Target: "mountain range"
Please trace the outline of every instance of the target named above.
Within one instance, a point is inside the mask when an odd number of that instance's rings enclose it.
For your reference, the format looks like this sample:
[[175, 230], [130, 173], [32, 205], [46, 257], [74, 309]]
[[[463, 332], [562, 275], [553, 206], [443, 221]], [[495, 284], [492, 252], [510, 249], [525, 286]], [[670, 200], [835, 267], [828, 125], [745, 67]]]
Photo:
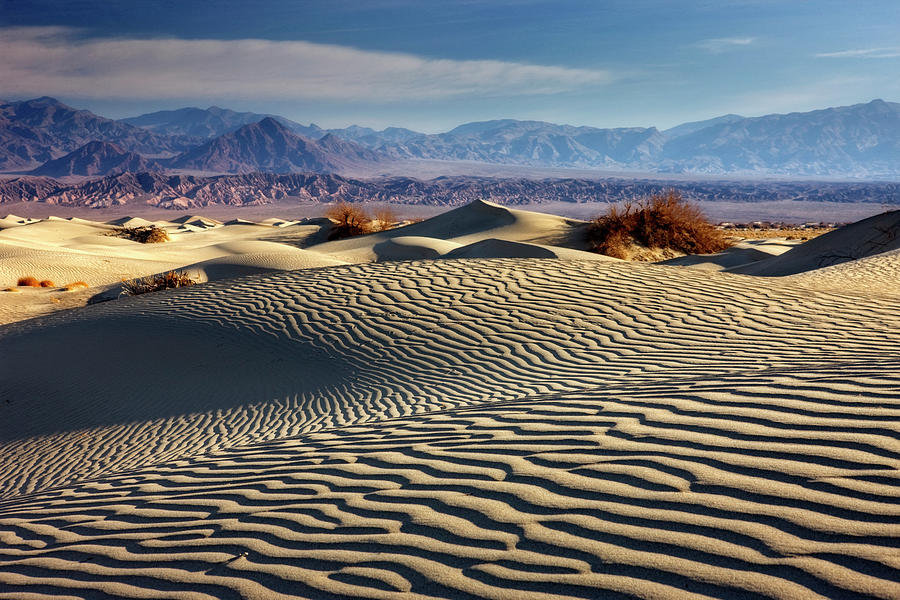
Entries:
[[0, 180], [0, 204], [27, 201], [74, 207], [102, 208], [133, 203], [171, 209], [199, 208], [213, 205], [256, 206], [283, 202], [289, 204], [300, 202], [389, 202], [425, 205], [459, 205], [482, 199], [509, 205], [555, 202], [591, 203], [601, 201], [614, 202], [643, 197], [675, 187], [689, 199], [709, 201], [724, 200], [749, 202], [806, 200], [833, 202], [862, 202], [900, 204], [900, 182], [870, 182], [760, 181], [676, 181], [660, 179], [607, 178], [603, 179], [546, 178], [442, 177], [426, 181], [405, 177], [386, 177], [362, 180], [331, 174], [299, 173], [255, 173], [206, 177], [157, 173], [125, 173], [70, 183], [47, 177], [25, 176]]
[[330, 173], [347, 171], [353, 167], [381, 161], [384, 157], [378, 153], [329, 133], [315, 140], [295, 134], [279, 121], [271, 117], [264, 117], [261, 121], [244, 125], [233, 131], [212, 139], [164, 163], [170, 168], [208, 172], [233, 173], [269, 172], [277, 173], [308, 172]]
[[876, 100], [863, 104], [808, 112], [749, 117], [731, 114], [703, 121], [687, 123], [662, 131], [654, 127], [599, 128], [507, 119], [464, 124], [445, 133], [425, 134], [394, 126], [380, 131], [354, 125], [343, 129], [323, 129], [314, 124], [304, 125], [283, 117], [211, 107], [163, 111], [115, 121], [44, 97], [26, 101], [0, 102], [0, 171], [68, 176], [99, 176], [125, 171], [166, 171], [215, 173], [290, 172], [351, 173], [366, 171], [386, 162], [415, 169], [415, 160], [462, 161], [526, 166], [740, 176], [780, 175], [872, 179], [900, 178], [900, 104]]
[[99, 176], [124, 172], [138, 172], [161, 171], [162, 167], [158, 162], [145, 158], [137, 153], [125, 150], [112, 142], [92, 141], [59, 158], [50, 160], [29, 173], [36, 175], [43, 175], [53, 177], [65, 177], [74, 175]]

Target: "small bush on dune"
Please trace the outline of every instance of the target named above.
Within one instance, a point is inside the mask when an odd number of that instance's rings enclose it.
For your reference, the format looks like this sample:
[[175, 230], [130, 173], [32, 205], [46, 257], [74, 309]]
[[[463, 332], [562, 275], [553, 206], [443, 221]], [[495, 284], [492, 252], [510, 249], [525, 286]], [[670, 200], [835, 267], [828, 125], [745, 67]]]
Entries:
[[608, 213], [594, 220], [588, 230], [588, 238], [596, 252], [618, 258], [628, 258], [634, 244], [651, 249], [668, 250], [686, 254], [704, 254], [718, 252], [730, 247], [732, 243], [723, 232], [707, 221], [698, 207], [685, 201], [677, 191], [670, 190], [661, 194], [656, 194], [635, 204], [626, 204], [623, 208], [611, 207]]
[[335, 223], [328, 236], [328, 240], [335, 240], [369, 233], [371, 230], [370, 226], [371, 220], [363, 209], [359, 206], [344, 202], [331, 206], [324, 215]]
[[41, 282], [34, 277], [27, 276], [25, 277], [20, 277], [17, 282], [17, 286], [28, 287], [41, 287]]
[[124, 281], [122, 295], [134, 296], [150, 292], [189, 286], [195, 285], [197, 282], [189, 277], [188, 274], [182, 271], [171, 271], [166, 273]]
[[87, 283], [83, 281], [77, 281], [67, 284], [63, 287], [65, 291], [72, 291], [80, 289], [86, 289], [89, 287]]
[[335, 223], [328, 235], [328, 240], [337, 240], [364, 234], [386, 231], [405, 224], [405, 222], [400, 221], [394, 210], [390, 207], [386, 206], [376, 209], [372, 217], [360, 206], [344, 202], [331, 206], [324, 215]]
[[51, 280], [41, 280], [39, 284], [40, 287], [45, 288], [56, 287], [53, 281]]
[[119, 228], [108, 233], [109, 236], [123, 238], [142, 243], [160, 243], [168, 241], [170, 239], [166, 231], [162, 228], [150, 225], [152, 226], [125, 227]]

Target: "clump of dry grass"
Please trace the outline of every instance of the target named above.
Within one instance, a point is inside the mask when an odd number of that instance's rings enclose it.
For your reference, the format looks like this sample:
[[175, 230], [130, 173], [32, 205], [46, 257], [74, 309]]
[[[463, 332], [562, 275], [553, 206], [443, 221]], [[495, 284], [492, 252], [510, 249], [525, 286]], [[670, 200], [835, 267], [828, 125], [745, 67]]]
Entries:
[[30, 276], [26, 276], [24, 277], [20, 277], [17, 281], [17, 286], [26, 287], [41, 287], [40, 281], [34, 277]]
[[164, 229], [151, 225], [146, 226], [128, 227], [121, 227], [107, 233], [109, 236], [127, 239], [142, 243], [159, 243], [169, 241], [169, 237], [167, 233]]
[[595, 252], [618, 258], [629, 258], [635, 245], [654, 250], [672, 251], [687, 254], [704, 254], [718, 252], [730, 247], [732, 243], [726, 235], [707, 220], [698, 207], [685, 201], [677, 190], [669, 190], [634, 203], [628, 203], [622, 209], [612, 206], [607, 214], [594, 220], [588, 230], [588, 238]]
[[80, 289], [86, 289], [90, 286], [86, 282], [82, 281], [78, 281], [69, 283], [64, 286], [64, 291], [72, 291]]
[[124, 281], [122, 294], [132, 296], [140, 295], [145, 293], [194, 285], [198, 282], [190, 278], [188, 274], [182, 271], [168, 271], [170, 272], [135, 279]]
[[22, 291], [17, 288], [19, 287], [8, 287], [3, 290], [5, 292], [20, 292]]
[[39, 282], [39, 286], [43, 288], [45, 288], [56, 287], [54, 282], [51, 280], [43, 280]]

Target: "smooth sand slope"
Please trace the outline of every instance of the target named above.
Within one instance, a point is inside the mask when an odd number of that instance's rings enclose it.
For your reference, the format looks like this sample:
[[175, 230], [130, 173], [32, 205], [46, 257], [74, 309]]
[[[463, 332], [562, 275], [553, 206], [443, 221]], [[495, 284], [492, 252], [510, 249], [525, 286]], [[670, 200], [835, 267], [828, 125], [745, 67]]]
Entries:
[[[491, 239], [520, 243], [524, 249], [531, 244], [563, 247], [556, 250], [574, 249], [583, 251], [587, 246], [583, 233], [588, 223], [557, 216], [509, 208], [485, 201], [476, 201], [467, 205], [433, 217], [425, 221], [385, 232], [319, 244], [314, 247], [315, 251], [352, 263], [386, 260], [436, 258], [456, 248]], [[581, 258], [589, 260], [597, 256], [586, 253]], [[530, 257], [532, 251], [526, 250], [522, 257]]]
[[889, 211], [846, 226], [815, 238], [780, 255], [733, 269], [732, 272], [766, 277], [791, 275], [840, 264], [895, 250], [900, 249], [900, 211]]
[[[100, 304], [0, 327], [0, 348], [15, 348], [0, 365], [0, 597], [269, 598], [618, 598], [899, 598], [900, 582], [900, 296], [815, 286], [815, 278], [761, 278], [665, 266], [551, 258], [468, 259], [372, 263], [263, 274]], [[503, 236], [493, 232], [411, 232], [463, 246]], [[343, 260], [375, 248], [371, 240], [327, 255]], [[867, 272], [873, 281], [891, 271], [882, 265]], [[506, 242], [545, 244], [535, 236]]]

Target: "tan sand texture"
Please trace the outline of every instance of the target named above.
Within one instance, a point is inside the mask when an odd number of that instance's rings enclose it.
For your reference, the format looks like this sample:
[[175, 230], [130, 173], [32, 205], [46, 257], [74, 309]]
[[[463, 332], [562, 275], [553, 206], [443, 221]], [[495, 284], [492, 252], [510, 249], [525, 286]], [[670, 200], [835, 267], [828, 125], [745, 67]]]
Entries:
[[[238, 223], [227, 225], [212, 219], [189, 215], [167, 222], [156, 222], [126, 217], [105, 224], [77, 218], [65, 219], [28, 220], [13, 216], [0, 220], [0, 290], [14, 285], [20, 277], [29, 276], [53, 281], [57, 287], [42, 294], [16, 294], [0, 293], [0, 323], [16, 321], [87, 302], [89, 298], [102, 293], [104, 298], [115, 298], [122, 292], [121, 281], [178, 269], [185, 270], [198, 282], [280, 270], [340, 265], [343, 261], [298, 248], [295, 243], [319, 235], [323, 225], [271, 219], [259, 224]], [[138, 227], [155, 225], [166, 230], [172, 240], [168, 242], [147, 244], [108, 235], [118, 227]], [[82, 280], [90, 286], [88, 291], [60, 293], [65, 284]], [[272, 241], [271, 237], [288, 240], [288, 244]]]
[[[896, 251], [789, 277], [762, 277], [614, 260], [572, 260], [579, 250], [552, 246], [523, 211], [504, 213], [486, 204], [444, 216], [444, 229], [425, 222], [407, 236], [382, 234], [310, 247], [295, 256], [378, 261], [377, 244], [398, 252], [439, 252], [440, 260], [381, 261], [255, 274], [109, 302], [2, 326], [0, 369], [0, 598], [78, 597], [93, 598], [900, 598], [900, 294], [892, 289], [900, 256]], [[215, 225], [194, 235], [202, 260], [250, 260], [272, 249], [252, 224]], [[576, 235], [578, 224], [554, 222], [556, 240]], [[477, 226], [480, 210], [494, 227]], [[248, 228], [240, 240], [227, 227]]]
[[[650, 265], [509, 259], [384, 263], [269, 274], [93, 306], [3, 328], [0, 342], [18, 349], [3, 365], [4, 467], [7, 497], [0, 514], [4, 540], [0, 578], [12, 597], [30, 590], [101, 589], [113, 595], [163, 597], [399, 597], [589, 597], [601, 591], [647, 597], [895, 597], [900, 539], [897, 313], [893, 299], [857, 299], [762, 279]], [[51, 372], [40, 356], [65, 349], [70, 359]]]

